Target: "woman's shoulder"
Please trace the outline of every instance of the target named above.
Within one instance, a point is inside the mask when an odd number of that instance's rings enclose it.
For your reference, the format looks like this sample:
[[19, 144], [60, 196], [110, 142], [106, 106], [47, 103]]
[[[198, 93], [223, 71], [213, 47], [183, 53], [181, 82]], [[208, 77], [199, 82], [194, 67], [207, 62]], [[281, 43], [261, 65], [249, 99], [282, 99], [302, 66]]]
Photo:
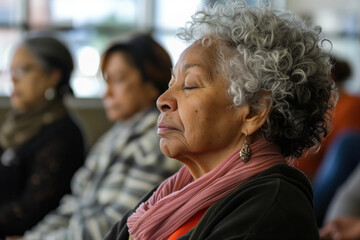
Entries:
[[[226, 197], [235, 201], [238, 205], [233, 208], [239, 207], [240, 208], [248, 204], [252, 204], [257, 205], [252, 209], [256, 209], [263, 214], [275, 208], [279, 208], [278, 210], [284, 211], [284, 214], [290, 214], [294, 212], [306, 210], [312, 214], [313, 206], [313, 196], [311, 184], [305, 175], [295, 168], [282, 164], [277, 165], [264, 171], [248, 181]], [[250, 203], [247, 201], [251, 200]]]
[[66, 152], [67, 148], [72, 149], [77, 149], [80, 151], [84, 151], [85, 147], [85, 141], [82, 129], [76, 121], [69, 115], [65, 115], [65, 116], [47, 125], [43, 126], [39, 133], [21, 145], [17, 150], [18, 154], [22, 152], [31, 155], [30, 152], [36, 152], [43, 148], [51, 145], [52, 146], [56, 145], [58, 149], [62, 148]]
[[[317, 229], [313, 211], [311, 186], [307, 178], [299, 171], [286, 165], [278, 165], [262, 172], [241, 186], [224, 198], [210, 207], [196, 229], [202, 229], [196, 239], [200, 239], [207, 234], [215, 237], [218, 236], [239, 236], [240, 239], [247, 237], [246, 239], [318, 239]], [[238, 226], [242, 226], [240, 230]]]
[[81, 127], [79, 121], [73, 116], [69, 114], [66, 114], [61, 118], [49, 124], [44, 127], [45, 129], [50, 130], [50, 129], [55, 131], [60, 130], [76, 131], [81, 131]]
[[313, 201], [312, 200], [313, 196], [311, 183], [304, 173], [297, 169], [286, 164], [278, 164], [260, 173], [250, 180], [247, 184], [251, 184], [265, 180], [274, 184], [274, 185], [283, 184], [290, 184], [293, 190], [300, 190], [308, 196], [309, 200]]
[[67, 114], [63, 117], [47, 125], [45, 125], [39, 133], [39, 137], [43, 139], [52, 139], [55, 137], [59, 139], [68, 139], [83, 141], [84, 136], [83, 131], [81, 125], [77, 120], [77, 119], [72, 116]]
[[[248, 194], [244, 195], [245, 191], [246, 193], [251, 192], [255, 196], [266, 196], [276, 198], [278, 202], [278, 197], [292, 197], [287, 195], [291, 192], [294, 194], [303, 196], [304, 199], [300, 200], [308, 200], [305, 202], [310, 202], [312, 208], [312, 200], [313, 196], [312, 189], [310, 182], [306, 176], [302, 172], [295, 168], [289, 166], [285, 164], [279, 164], [260, 173], [239, 187], [234, 191], [226, 197], [233, 198], [240, 198], [249, 196]], [[269, 198], [265, 201], [268, 202]]]

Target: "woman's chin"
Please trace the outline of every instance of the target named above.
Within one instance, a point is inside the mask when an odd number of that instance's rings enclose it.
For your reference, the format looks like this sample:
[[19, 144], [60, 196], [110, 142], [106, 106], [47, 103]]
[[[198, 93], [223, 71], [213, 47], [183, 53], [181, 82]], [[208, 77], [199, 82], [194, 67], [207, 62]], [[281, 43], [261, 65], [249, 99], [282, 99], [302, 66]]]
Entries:
[[106, 109], [106, 113], [107, 119], [111, 122], [121, 121], [122, 120], [121, 115], [122, 114], [117, 113], [119, 112], [113, 111]]
[[174, 148], [171, 144], [170, 142], [169, 144], [169, 140], [165, 138], [161, 138], [160, 141], [160, 148], [163, 154], [170, 158], [175, 158], [177, 154], [175, 153], [179, 151], [176, 151], [176, 147], [174, 150]]
[[175, 159], [181, 162], [183, 162], [182, 159], [184, 158], [185, 154], [185, 152], [188, 152], [187, 149], [182, 146], [176, 145], [176, 143], [171, 142], [167, 139], [161, 138], [160, 141], [160, 148], [163, 154], [168, 157], [171, 158]]
[[21, 111], [24, 109], [23, 105], [18, 101], [16, 97], [12, 97], [11, 100], [11, 107], [14, 109]]
[[167, 146], [165, 146], [160, 143], [160, 148], [162, 153], [166, 156], [170, 158], [174, 158], [173, 157]]

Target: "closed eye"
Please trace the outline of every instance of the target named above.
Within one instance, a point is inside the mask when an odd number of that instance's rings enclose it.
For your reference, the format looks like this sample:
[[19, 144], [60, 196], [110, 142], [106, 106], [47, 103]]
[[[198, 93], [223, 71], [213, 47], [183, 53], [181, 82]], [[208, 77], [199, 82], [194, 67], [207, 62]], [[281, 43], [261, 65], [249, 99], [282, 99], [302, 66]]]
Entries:
[[197, 86], [184, 86], [183, 89], [186, 90], [190, 90], [198, 88]]

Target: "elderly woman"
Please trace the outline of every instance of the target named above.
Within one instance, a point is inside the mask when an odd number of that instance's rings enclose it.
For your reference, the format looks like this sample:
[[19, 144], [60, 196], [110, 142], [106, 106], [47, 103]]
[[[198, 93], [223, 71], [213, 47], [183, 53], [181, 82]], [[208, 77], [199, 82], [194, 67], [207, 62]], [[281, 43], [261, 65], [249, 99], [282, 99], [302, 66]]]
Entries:
[[70, 192], [70, 181], [76, 170], [83, 164], [85, 155], [83, 136], [79, 126], [69, 113], [63, 102], [65, 96], [72, 93], [69, 83], [73, 67], [72, 57], [67, 47], [57, 39], [51, 36], [40, 34], [30, 34], [17, 46], [11, 61], [11, 78], [13, 85], [13, 91], [11, 95], [11, 102], [12, 110], [8, 113], [5, 123], [1, 126], [0, 137], [0, 239], [6, 235], [21, 234], [34, 225], [50, 211], [56, 208], [63, 195]]
[[306, 26], [301, 20], [286, 12], [274, 12], [267, 7], [249, 8], [241, 1], [224, 1], [196, 13], [191, 23], [180, 34], [184, 39], [194, 41], [182, 54], [175, 67], [167, 91], [158, 98], [157, 105], [161, 112], [157, 122], [161, 149], [167, 156], [175, 158], [187, 165], [152, 191], [120, 222], [112, 228], [105, 239], [129, 240], [198, 239], [319, 239], [313, 211], [311, 187], [307, 178], [299, 171], [287, 165], [287, 160], [299, 157], [303, 150], [315, 145], [327, 131], [327, 115], [332, 106], [331, 97], [333, 86], [327, 77], [331, 68], [328, 57], [319, 44], [319, 29]]

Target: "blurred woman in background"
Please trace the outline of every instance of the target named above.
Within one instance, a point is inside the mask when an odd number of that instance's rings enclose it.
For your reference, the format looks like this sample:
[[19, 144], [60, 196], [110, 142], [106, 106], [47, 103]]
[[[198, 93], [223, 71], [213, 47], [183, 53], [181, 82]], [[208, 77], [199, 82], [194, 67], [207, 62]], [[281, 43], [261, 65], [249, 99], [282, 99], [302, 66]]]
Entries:
[[72, 194], [64, 197], [56, 210], [49, 214], [38, 224], [24, 235], [25, 240], [43, 240], [47, 239], [66, 240], [93, 240], [102, 239], [114, 223], [122, 218], [126, 212], [134, 206], [143, 195], [179, 169], [182, 164], [163, 155], [159, 147], [159, 138], [156, 133], [158, 111], [155, 105], [156, 99], [166, 88], [171, 75], [171, 60], [165, 49], [148, 34], [138, 34], [123, 42], [115, 42], [105, 51], [102, 57], [101, 70], [107, 85], [103, 100], [108, 119], [115, 123], [113, 127], [101, 137], [88, 154], [84, 166], [77, 171], [72, 181]]
[[82, 132], [77, 124], [69, 114], [63, 100], [66, 95], [72, 93], [69, 82], [73, 67], [73, 62], [71, 54], [65, 45], [55, 38], [41, 35], [26, 37], [17, 48], [12, 58], [10, 71], [13, 85], [13, 91], [11, 95], [11, 103], [12, 109], [8, 114], [4, 123], [1, 127], [0, 138], [0, 237], [7, 235], [21, 234], [42, 219], [48, 212], [57, 207], [62, 196], [70, 191], [70, 181], [75, 171], [83, 164], [85, 152]]
[[[320, 235], [323, 239], [338, 240], [353, 240], [360, 239], [360, 162], [344, 183], [338, 188], [334, 197], [331, 201], [327, 210], [323, 227], [320, 230]], [[339, 140], [347, 141], [348, 139], [356, 142], [356, 144], [346, 143], [352, 147], [346, 149], [347, 151], [344, 155], [349, 155], [354, 154], [359, 160], [360, 152], [360, 136], [358, 132], [357, 135], [351, 136], [347, 134], [342, 136]]]

